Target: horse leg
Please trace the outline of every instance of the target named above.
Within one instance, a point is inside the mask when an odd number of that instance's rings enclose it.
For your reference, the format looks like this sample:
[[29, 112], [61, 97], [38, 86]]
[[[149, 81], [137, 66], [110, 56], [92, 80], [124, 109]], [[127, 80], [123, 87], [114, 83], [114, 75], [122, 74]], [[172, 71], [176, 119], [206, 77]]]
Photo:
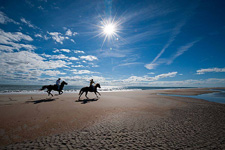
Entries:
[[58, 91], [59, 93], [60, 96], [63, 92], [64, 91]]
[[87, 96], [88, 92], [87, 90], [85, 95], [88, 100], [89, 98]]
[[80, 101], [80, 98], [84, 92], [82, 91], [80, 94], [78, 101], [79, 99]]
[[95, 93], [97, 92], [94, 92], [97, 97], [98, 98], [97, 94]]
[[53, 93], [52, 95], [51, 91], [52, 90], [48, 91], [49, 95], [50, 93], [53, 98]]
[[101, 95], [97, 90], [96, 92], [101, 96]]

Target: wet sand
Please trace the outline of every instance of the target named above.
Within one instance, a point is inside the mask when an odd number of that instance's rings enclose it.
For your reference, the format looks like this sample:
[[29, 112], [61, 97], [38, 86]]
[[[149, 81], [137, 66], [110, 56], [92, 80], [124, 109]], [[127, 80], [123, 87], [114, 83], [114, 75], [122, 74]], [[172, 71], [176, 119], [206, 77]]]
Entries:
[[160, 95], [157, 93], [182, 94], [193, 95], [212, 92], [205, 88], [203, 89], [191, 89], [159, 90], [134, 91], [124, 92], [101, 92], [102, 96], [97, 100], [93, 94], [89, 94], [89, 100], [78, 101], [78, 94], [64, 94], [59, 96], [49, 97], [45, 95], [0, 95], [0, 139], [1, 149], [225, 149], [225, 105], [196, 99], [181, 97], [175, 97]]

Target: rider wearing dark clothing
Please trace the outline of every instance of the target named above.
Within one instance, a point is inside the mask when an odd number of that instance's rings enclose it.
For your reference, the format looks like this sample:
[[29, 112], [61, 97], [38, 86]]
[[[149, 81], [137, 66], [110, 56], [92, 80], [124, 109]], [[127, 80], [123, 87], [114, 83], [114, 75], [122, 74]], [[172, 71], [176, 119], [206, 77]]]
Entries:
[[95, 83], [92, 78], [90, 81], [90, 86], [89, 86], [91, 91], [94, 91], [94, 86], [91, 84]]

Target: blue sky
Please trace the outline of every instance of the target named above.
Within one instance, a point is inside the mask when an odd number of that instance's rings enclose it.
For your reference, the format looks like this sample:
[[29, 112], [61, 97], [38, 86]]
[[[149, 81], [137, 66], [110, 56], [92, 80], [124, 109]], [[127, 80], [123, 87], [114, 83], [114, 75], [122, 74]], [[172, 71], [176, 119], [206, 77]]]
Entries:
[[[20, 2], [11, 0], [1, 0], [0, 4], [0, 69], [1, 84], [52, 84], [60, 77], [71, 85], [87, 85], [89, 80], [92, 78], [103, 85], [152, 86], [190, 86], [194, 87], [217, 86], [225, 86], [225, 9], [224, 11], [225, 1], [206, 1], [188, 0], [184, 1], [134, 0], [95, 0], [97, 1], [79, 0], [54, 1], [46, 0], [21, 0]], [[114, 26], [113, 34], [107, 34], [104, 28], [110, 24]]]

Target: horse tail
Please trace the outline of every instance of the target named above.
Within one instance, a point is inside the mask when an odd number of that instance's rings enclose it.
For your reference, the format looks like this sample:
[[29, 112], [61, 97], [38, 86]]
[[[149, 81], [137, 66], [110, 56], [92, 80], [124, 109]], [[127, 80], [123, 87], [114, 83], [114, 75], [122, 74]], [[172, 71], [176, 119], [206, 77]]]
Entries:
[[43, 90], [47, 88], [47, 86], [41, 86], [43, 87], [39, 90]]

